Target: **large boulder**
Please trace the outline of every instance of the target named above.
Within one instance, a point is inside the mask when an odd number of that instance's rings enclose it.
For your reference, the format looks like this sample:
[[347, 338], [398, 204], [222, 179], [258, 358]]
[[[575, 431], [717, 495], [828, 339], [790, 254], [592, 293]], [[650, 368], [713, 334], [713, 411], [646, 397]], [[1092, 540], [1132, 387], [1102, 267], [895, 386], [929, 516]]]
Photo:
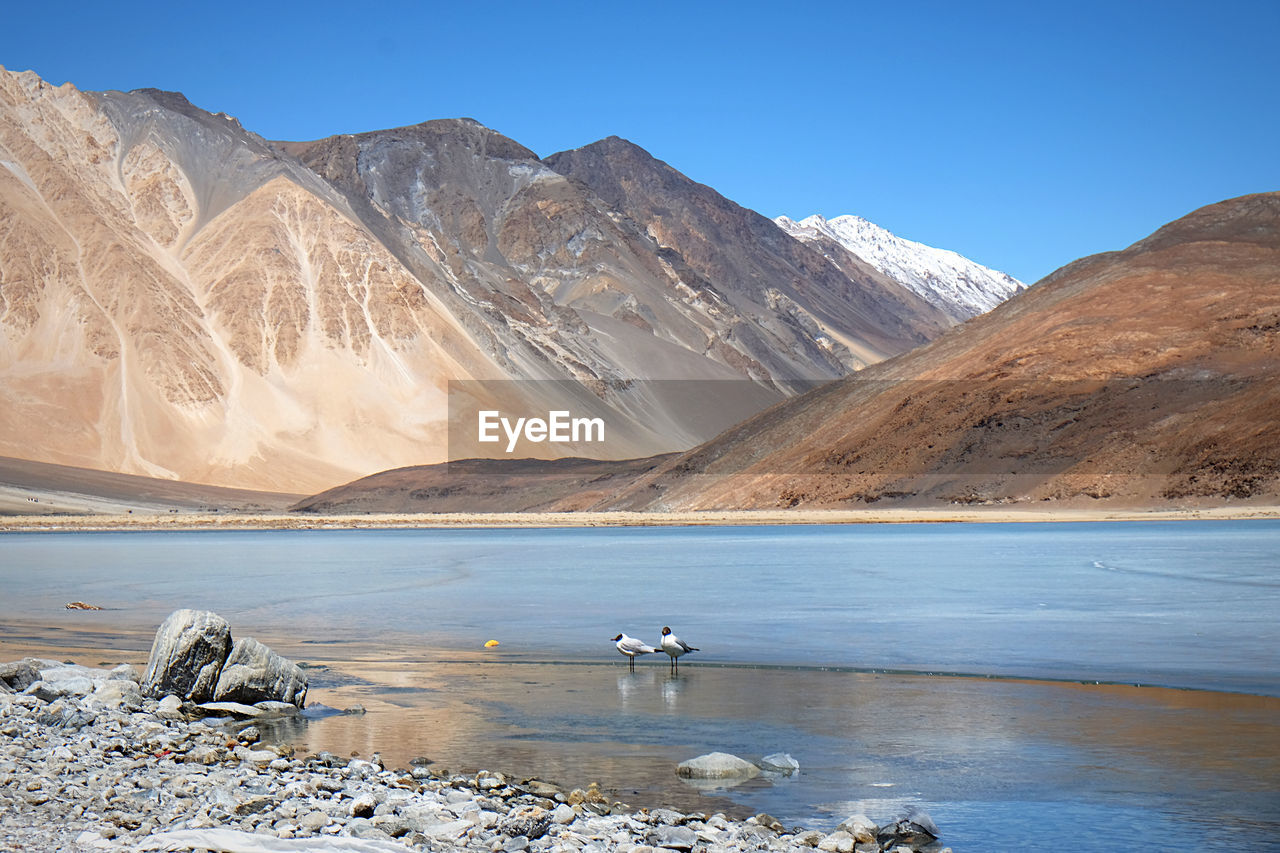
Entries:
[[217, 680], [213, 697], [218, 702], [236, 702], [250, 705], [264, 701], [279, 701], [302, 707], [304, 702], [308, 684], [306, 675], [297, 664], [281, 656], [253, 638], [242, 638], [235, 641]]
[[36, 661], [32, 659], [25, 659], [20, 661], [8, 663], [0, 663], [0, 684], [4, 684], [12, 691], [22, 691], [40, 679], [40, 673]]
[[231, 637], [229, 625], [223, 618], [212, 612], [183, 609], [171, 614], [157, 630], [141, 687], [146, 695], [157, 698], [172, 695], [198, 703], [211, 700], [219, 675], [231, 649]]

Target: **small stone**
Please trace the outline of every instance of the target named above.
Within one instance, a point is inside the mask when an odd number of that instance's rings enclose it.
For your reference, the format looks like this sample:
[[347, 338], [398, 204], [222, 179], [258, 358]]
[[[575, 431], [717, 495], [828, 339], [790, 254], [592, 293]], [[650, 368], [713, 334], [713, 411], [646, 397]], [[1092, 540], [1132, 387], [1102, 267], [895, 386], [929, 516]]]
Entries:
[[265, 750], [246, 750], [242, 753], [237, 750], [238, 753], [244, 761], [260, 765], [268, 765], [279, 757], [276, 752]]
[[694, 830], [684, 826], [674, 826], [660, 825], [650, 832], [647, 840], [652, 846], [681, 850], [692, 850], [697, 842], [697, 835]]
[[311, 811], [302, 815], [298, 822], [301, 828], [310, 832], [315, 832], [319, 831], [329, 824], [330, 820], [328, 816], [323, 812], [319, 811]]
[[373, 794], [369, 793], [365, 793], [355, 798], [352, 802], [350, 812], [353, 817], [368, 818], [373, 816], [378, 804], [377, 800]]
[[552, 821], [552, 814], [542, 807], [536, 806], [522, 806], [511, 811], [499, 825], [500, 832], [511, 837], [522, 835], [531, 840], [539, 838], [546, 832]]
[[842, 830], [837, 830], [818, 842], [817, 849], [830, 853], [852, 853], [855, 843], [853, 836]]
[[573, 808], [567, 804], [561, 803], [551, 812], [551, 819], [553, 823], [560, 825], [569, 825], [577, 816]]
[[838, 825], [837, 829], [847, 832], [852, 835], [857, 842], [875, 842], [879, 829], [877, 825], [862, 813], [849, 817]]
[[422, 831], [431, 838], [443, 840], [456, 840], [474, 826], [470, 821], [462, 820], [457, 820], [425, 827]]
[[761, 813], [754, 816], [757, 824], [778, 833], [785, 832], [785, 827], [779, 820], [766, 813]]
[[252, 796], [242, 801], [236, 805], [233, 811], [235, 815], [242, 816], [254, 814], [264, 811], [273, 805], [273, 801], [271, 797], [267, 796]]
[[178, 696], [170, 694], [163, 697], [160, 701], [156, 711], [156, 716], [165, 719], [182, 719], [183, 717], [181, 710], [182, 701]]
[[793, 839], [796, 844], [815, 848], [824, 836], [822, 832], [817, 830], [808, 830], [795, 835]]

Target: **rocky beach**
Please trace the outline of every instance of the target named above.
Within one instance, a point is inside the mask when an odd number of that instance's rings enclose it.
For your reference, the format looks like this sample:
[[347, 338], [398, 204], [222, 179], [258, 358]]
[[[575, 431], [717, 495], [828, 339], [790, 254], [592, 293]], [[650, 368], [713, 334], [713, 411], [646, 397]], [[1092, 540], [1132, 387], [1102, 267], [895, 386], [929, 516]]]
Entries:
[[[287, 744], [271, 742], [272, 725], [304, 714], [339, 713], [333, 709], [304, 708], [306, 683], [296, 666], [248, 637], [232, 642], [228, 626], [212, 613], [179, 610], [159, 629], [145, 673], [129, 663], [107, 669], [32, 657], [0, 666], [0, 849], [16, 851], [124, 850], [257, 851], [524, 851], [652, 853], [662, 850], [715, 852], [805, 849], [829, 851], [944, 851], [936, 827], [924, 813], [909, 814], [883, 827], [855, 814], [830, 832], [785, 826], [765, 813], [741, 819], [618, 803], [594, 784], [574, 789], [534, 778], [512, 779], [500, 772], [457, 774], [423, 757], [404, 768], [387, 768], [378, 756], [299, 755]], [[704, 756], [681, 765], [680, 774], [713, 776], [734, 763], [721, 756]]]

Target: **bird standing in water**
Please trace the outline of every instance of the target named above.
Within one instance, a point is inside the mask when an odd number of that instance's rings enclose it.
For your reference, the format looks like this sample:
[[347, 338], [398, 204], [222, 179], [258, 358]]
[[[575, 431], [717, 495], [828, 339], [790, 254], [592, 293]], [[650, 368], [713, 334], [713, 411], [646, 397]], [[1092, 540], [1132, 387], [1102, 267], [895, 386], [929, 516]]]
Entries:
[[669, 655], [672, 671], [678, 672], [678, 658], [687, 653], [700, 650], [690, 646], [675, 636], [669, 627], [663, 627], [660, 645], [662, 651]]
[[620, 653], [628, 657], [630, 671], [634, 671], [634, 662], [637, 655], [657, 652], [658, 650], [638, 639], [629, 636], [624, 633], [621, 633], [612, 639]]

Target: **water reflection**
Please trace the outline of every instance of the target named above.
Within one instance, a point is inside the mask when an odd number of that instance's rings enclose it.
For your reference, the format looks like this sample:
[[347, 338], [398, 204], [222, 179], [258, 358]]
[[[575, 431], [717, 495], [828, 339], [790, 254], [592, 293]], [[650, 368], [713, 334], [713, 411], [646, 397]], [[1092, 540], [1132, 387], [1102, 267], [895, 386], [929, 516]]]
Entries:
[[[365, 704], [368, 715], [311, 721], [296, 738], [298, 749], [339, 753], [381, 751], [390, 767], [424, 754], [462, 772], [492, 767], [579, 788], [593, 782], [627, 802], [743, 816], [766, 811], [786, 824], [830, 828], [857, 810], [886, 821], [913, 803], [929, 810], [955, 848], [986, 849], [983, 833], [997, 817], [1010, 829], [1045, 841], [1044, 850], [1088, 837], [1103, 840], [1137, 815], [1149, 824], [1145, 837], [1169, 840], [1186, 832], [1188, 819], [1202, 827], [1257, 827], [1280, 834], [1273, 780], [1280, 777], [1280, 699], [1152, 689], [726, 667], [696, 667], [677, 675], [650, 665], [631, 673], [611, 665], [404, 663], [403, 669], [440, 686], [439, 690], [406, 692], [385, 689], [401, 681], [390, 664], [367, 680], [317, 692], [315, 699], [337, 707]], [[743, 783], [683, 781], [674, 774], [677, 763], [715, 750], [756, 761], [773, 752], [789, 752], [800, 762], [801, 772], [787, 779], [762, 777]]]
[[665, 708], [669, 712], [674, 712], [679, 710], [681, 695], [686, 685], [686, 677], [676, 673], [667, 675], [662, 684], [662, 696]]
[[624, 709], [630, 708], [634, 701], [650, 692], [656, 682], [656, 674], [651, 670], [638, 669], [633, 672], [629, 671], [619, 674], [617, 678], [617, 690], [619, 701], [619, 706]]

